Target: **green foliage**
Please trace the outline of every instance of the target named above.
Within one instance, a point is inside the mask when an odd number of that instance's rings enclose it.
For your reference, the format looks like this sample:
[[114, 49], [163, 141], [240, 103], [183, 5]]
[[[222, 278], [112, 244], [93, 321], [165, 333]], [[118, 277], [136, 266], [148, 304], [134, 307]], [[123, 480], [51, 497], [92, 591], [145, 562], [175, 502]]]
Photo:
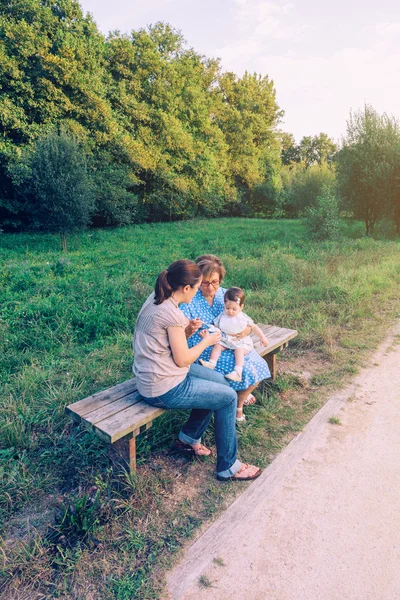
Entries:
[[249, 191], [266, 180], [271, 181], [271, 177], [280, 169], [280, 148], [278, 139], [274, 130], [283, 115], [276, 102], [276, 95], [273, 83], [267, 76], [263, 77], [245, 72], [242, 78], [237, 78], [235, 74], [227, 72], [219, 77], [219, 88], [216, 92], [217, 96], [215, 120], [224, 134], [228, 147], [229, 164], [234, 183], [238, 186], [239, 190], [247, 197]]
[[337, 164], [338, 182], [345, 210], [351, 212], [356, 218], [364, 220], [366, 229], [366, 235], [373, 233], [375, 224], [384, 217], [389, 217], [395, 220], [398, 232], [400, 229], [400, 125], [396, 119], [385, 114], [380, 115], [370, 105], [365, 105], [363, 110], [351, 112], [347, 125], [347, 134], [343, 147], [337, 157]]
[[140, 200], [136, 191], [135, 180], [128, 165], [119, 163], [117, 161], [113, 163], [109, 156], [102, 154], [89, 171], [93, 188], [93, 193], [95, 200], [95, 208], [92, 217], [92, 223], [96, 226], [102, 226], [125, 225], [133, 223], [137, 223], [145, 220], [145, 212], [141, 209]]
[[311, 207], [306, 210], [306, 226], [311, 238], [318, 241], [323, 240], [334, 240], [338, 238], [340, 225], [339, 216], [339, 208], [337, 198], [329, 187], [324, 185], [322, 189], [321, 195], [317, 197], [315, 206]]
[[270, 217], [275, 218], [284, 216], [283, 209], [280, 202], [281, 180], [280, 176], [272, 178], [268, 181], [262, 184], [255, 186], [251, 194], [250, 201], [250, 207], [253, 215], [259, 217]]
[[106, 39], [98, 31], [90, 16], [84, 16], [76, 0], [53, 1], [28, 0], [0, 4], [0, 86], [3, 92], [0, 102], [0, 173], [4, 173], [0, 190], [0, 217], [5, 227], [27, 227], [30, 215], [14, 201], [13, 183], [9, 174], [35, 140], [57, 125], [77, 138], [86, 154], [95, 192], [94, 225], [126, 224], [148, 220], [176, 220], [200, 215], [215, 216], [235, 203], [243, 211], [252, 212], [252, 191], [256, 185], [266, 184], [272, 189], [279, 185], [279, 146], [274, 129], [282, 113], [276, 104], [274, 84], [267, 77], [245, 74], [241, 79], [230, 73], [222, 73], [218, 60], [208, 59], [186, 46], [182, 35], [167, 24], [159, 23], [133, 32], [130, 36], [113, 33]]
[[293, 135], [285, 132], [280, 132], [279, 136], [281, 145], [281, 156], [283, 165], [291, 165], [301, 162], [305, 168], [317, 164], [321, 165], [332, 162], [337, 149], [336, 145], [328, 135], [324, 133], [314, 136], [306, 136], [302, 138], [299, 145], [296, 145], [295, 140]]
[[17, 188], [22, 199], [24, 210], [29, 214], [32, 227], [41, 230], [60, 233], [63, 243], [63, 249], [67, 250], [65, 240], [67, 233], [85, 228], [89, 221], [92, 208], [91, 187], [87, 172], [85, 157], [77, 141], [73, 138], [64, 133], [51, 132], [36, 141], [32, 152], [26, 156], [25, 161], [21, 160], [14, 172]]
[[290, 166], [283, 167], [281, 173], [282, 181], [281, 202], [286, 213], [291, 216], [298, 216], [303, 214], [306, 209], [315, 205], [317, 201], [317, 197], [321, 194], [324, 185], [329, 187], [334, 185], [335, 179], [335, 172], [333, 168], [326, 163], [321, 165], [316, 164], [306, 168], [301, 163]]
[[312, 137], [308, 136], [303, 137], [300, 143], [299, 148], [300, 159], [305, 164], [306, 168], [316, 164], [322, 165], [331, 162], [335, 153], [337, 150], [337, 146], [329, 136], [324, 133], [320, 133], [320, 134]]
[[279, 136], [281, 145], [281, 159], [283, 165], [289, 165], [293, 163], [297, 163], [301, 161], [300, 151], [300, 147], [296, 143], [293, 134], [288, 133], [284, 132], [280, 132]]
[[48, 542], [56, 546], [60, 544], [63, 546], [73, 546], [81, 542], [86, 542], [89, 536], [93, 535], [99, 526], [103, 516], [104, 508], [101, 502], [101, 496], [100, 491], [96, 489], [93, 494], [84, 494], [73, 499], [69, 499], [65, 502], [57, 509], [54, 523], [50, 528], [47, 537]]

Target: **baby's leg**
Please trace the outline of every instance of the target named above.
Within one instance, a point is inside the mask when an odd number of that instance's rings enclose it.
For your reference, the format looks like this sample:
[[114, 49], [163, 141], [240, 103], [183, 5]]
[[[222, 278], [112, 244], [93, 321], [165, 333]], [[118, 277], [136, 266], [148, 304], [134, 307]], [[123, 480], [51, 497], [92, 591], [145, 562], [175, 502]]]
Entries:
[[223, 346], [219, 344], [215, 344], [213, 347], [209, 360], [210, 361], [204, 361], [206, 360], [199, 359], [199, 361], [201, 365], [211, 369], [215, 369], [216, 364], [221, 354], [221, 352], [225, 350]]
[[226, 378], [238, 382], [242, 380], [242, 374], [245, 354], [249, 353], [243, 348], [238, 348], [234, 350], [235, 360], [235, 367], [234, 371], [225, 375]]

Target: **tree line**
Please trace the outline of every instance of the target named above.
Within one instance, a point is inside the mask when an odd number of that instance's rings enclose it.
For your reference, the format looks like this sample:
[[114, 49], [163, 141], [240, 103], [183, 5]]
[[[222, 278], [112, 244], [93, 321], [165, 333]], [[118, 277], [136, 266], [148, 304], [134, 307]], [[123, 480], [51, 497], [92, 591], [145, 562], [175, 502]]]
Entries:
[[90, 15], [84, 15], [77, 0], [11, 0], [0, 3], [0, 221], [4, 230], [42, 229], [59, 231], [64, 240], [66, 231], [89, 224], [100, 226], [223, 215], [264, 216], [299, 216], [316, 201], [325, 185], [340, 199], [340, 207], [358, 218], [366, 218], [368, 234], [381, 216], [395, 218], [399, 228], [399, 128], [396, 119], [378, 115], [371, 107], [350, 115], [347, 135], [340, 150], [326, 134], [305, 137], [297, 145], [292, 135], [278, 130], [283, 114], [277, 103], [274, 83], [268, 76], [246, 73], [241, 77], [222, 70], [218, 60], [207, 58], [187, 47], [181, 33], [163, 22], [124, 35], [114, 31], [105, 37], [98, 30]]

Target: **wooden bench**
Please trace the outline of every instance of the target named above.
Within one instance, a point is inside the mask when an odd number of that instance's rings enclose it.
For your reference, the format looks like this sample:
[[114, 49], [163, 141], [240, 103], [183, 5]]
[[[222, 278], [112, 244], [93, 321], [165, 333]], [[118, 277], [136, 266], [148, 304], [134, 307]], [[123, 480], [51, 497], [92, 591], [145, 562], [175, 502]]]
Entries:
[[[129, 380], [74, 403], [66, 407], [66, 411], [74, 420], [83, 424], [99, 436], [103, 440], [119, 447], [119, 452], [127, 454], [129, 464], [131, 472], [136, 472], [136, 437], [142, 432], [150, 428], [154, 420], [163, 413], [164, 409], [153, 407], [143, 400], [137, 390], [136, 380], [133, 378]], [[298, 331], [260, 324], [261, 328], [268, 339], [269, 343], [268, 347], [262, 347], [257, 339], [255, 343], [255, 348], [259, 355], [266, 359], [271, 373], [272, 379], [276, 379], [276, 359], [277, 353], [288, 346], [289, 341], [298, 335]], [[125, 446], [121, 444], [122, 440]]]

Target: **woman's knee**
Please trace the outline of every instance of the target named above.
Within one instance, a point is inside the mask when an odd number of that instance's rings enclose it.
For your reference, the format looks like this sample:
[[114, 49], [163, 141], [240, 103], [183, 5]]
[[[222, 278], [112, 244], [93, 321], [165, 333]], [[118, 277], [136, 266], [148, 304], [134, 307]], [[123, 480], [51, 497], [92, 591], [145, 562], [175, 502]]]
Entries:
[[229, 387], [229, 384], [222, 374], [218, 372], [205, 367], [196, 363], [193, 363], [190, 368], [189, 373], [191, 376], [206, 380], [215, 383], [221, 384], [225, 386]]
[[223, 394], [226, 400], [226, 405], [233, 403], [236, 405], [237, 401], [237, 394], [233, 388], [229, 387], [224, 388], [224, 394]]

